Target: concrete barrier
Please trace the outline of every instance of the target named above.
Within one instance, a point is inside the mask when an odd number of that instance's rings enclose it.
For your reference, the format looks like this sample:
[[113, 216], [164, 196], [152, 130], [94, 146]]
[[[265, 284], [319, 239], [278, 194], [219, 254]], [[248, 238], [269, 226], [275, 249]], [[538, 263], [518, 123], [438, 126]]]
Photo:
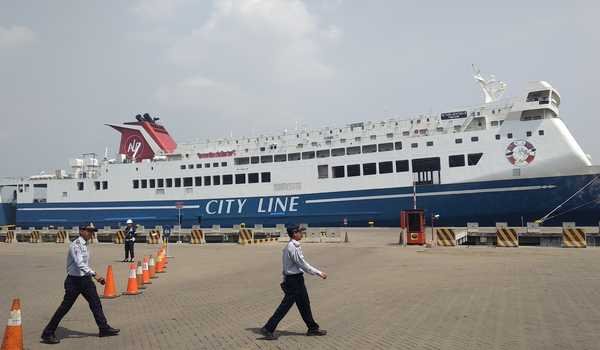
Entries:
[[6, 234], [4, 242], [8, 244], [12, 244], [17, 243], [16, 235], [14, 230], [8, 230], [6, 233]]
[[41, 235], [39, 230], [36, 230], [34, 229], [30, 231], [29, 238], [29, 242], [32, 243], [41, 243]]
[[161, 231], [156, 229], [152, 229], [151, 231], [150, 229], [146, 235], [146, 243], [151, 244], [158, 244], [162, 242], [161, 233]]
[[436, 244], [439, 246], [456, 246], [456, 237], [455, 232], [453, 229], [449, 228], [436, 228], [435, 230], [436, 238], [435, 236]]
[[56, 233], [56, 238], [55, 242], [59, 244], [67, 244], [71, 241], [69, 241], [69, 236], [66, 230], [58, 230]]
[[241, 228], [239, 231], [238, 239], [238, 243], [242, 245], [248, 245], [253, 243], [253, 234], [251, 230], [245, 228]]
[[190, 244], [206, 244], [206, 240], [203, 231], [200, 229], [195, 229], [193, 228], [190, 233]]
[[515, 229], [506, 227], [506, 223], [498, 223], [496, 229], [496, 247], [519, 247], [519, 235]]
[[339, 231], [335, 230], [325, 230], [322, 234], [321, 238], [321, 242], [326, 243], [342, 243], [344, 240], [343, 234]]
[[123, 231], [123, 230], [120, 230], [120, 229], [116, 231], [113, 238], [113, 242], [116, 244], [124, 244], [125, 240], [125, 235]]
[[[322, 235], [325, 231], [312, 229], [307, 231], [306, 232], [306, 233], [302, 240], [303, 242], [310, 243], [320, 243], [322, 239]], [[289, 241], [289, 236], [285, 235], [287, 236], [285, 240], [286, 242]]]
[[575, 222], [563, 222], [562, 243], [562, 247], [569, 248], [587, 248], [587, 243], [586, 234], [584, 230], [580, 228], [575, 227]]

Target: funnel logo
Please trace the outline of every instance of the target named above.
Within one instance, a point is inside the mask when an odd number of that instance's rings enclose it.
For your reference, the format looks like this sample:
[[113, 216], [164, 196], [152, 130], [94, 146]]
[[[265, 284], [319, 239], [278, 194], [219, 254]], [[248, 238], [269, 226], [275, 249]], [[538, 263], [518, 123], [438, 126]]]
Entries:
[[143, 149], [143, 142], [138, 135], [132, 135], [126, 139], [126, 151], [125, 153], [128, 159], [135, 159], [142, 153]]

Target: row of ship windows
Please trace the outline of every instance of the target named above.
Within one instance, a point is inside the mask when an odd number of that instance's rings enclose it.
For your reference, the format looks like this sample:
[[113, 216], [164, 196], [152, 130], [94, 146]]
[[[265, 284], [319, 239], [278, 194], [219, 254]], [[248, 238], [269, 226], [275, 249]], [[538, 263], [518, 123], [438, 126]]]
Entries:
[[158, 188], [187, 187], [211, 186], [236, 184], [257, 183], [271, 183], [271, 172], [263, 172], [261, 173], [235, 174], [190, 177], [158, 179], [135, 179], [131, 182], [134, 189]]
[[[222, 185], [253, 183], [266, 183], [271, 182], [271, 176], [270, 172], [264, 172], [260, 173], [252, 173], [246, 174], [202, 176], [178, 178], [133, 180], [133, 189], [143, 188], [186, 187], [199, 186]], [[465, 154], [449, 156], [449, 167], [458, 167], [465, 166]], [[393, 161], [379, 162], [379, 174], [393, 173]], [[409, 171], [409, 164], [408, 160], [395, 160], [396, 172], [404, 172]], [[377, 173], [376, 168], [377, 163], [365, 163], [363, 166], [363, 175], [373, 175]], [[482, 157], [483, 153], [467, 154], [467, 164], [470, 166], [476, 165]], [[344, 166], [332, 166], [332, 178], [345, 177]], [[360, 165], [346, 165], [348, 176], [360, 176]], [[318, 165], [318, 178], [329, 178], [329, 165]], [[95, 181], [94, 186], [95, 190], [108, 190], [108, 181]], [[77, 182], [77, 189], [82, 192], [85, 189], [84, 182]]]
[[[543, 119], [543, 116], [525, 116], [520, 119], [526, 121], [529, 120], [534, 120]], [[491, 122], [491, 127], [497, 127], [503, 125], [504, 120], [495, 120]], [[427, 135], [429, 129], [418, 129], [413, 131], [416, 134]], [[333, 136], [325, 136], [325, 145], [331, 145]], [[268, 146], [269, 151], [276, 150], [278, 145], [276, 144], [272, 144]], [[384, 136], [391, 140], [394, 136], [394, 133], [388, 133]], [[410, 136], [410, 131], [403, 131], [401, 136]], [[360, 135], [354, 138], [354, 141], [359, 142], [363, 139]], [[377, 135], [370, 135], [369, 140], [377, 140]], [[319, 142], [313, 141], [310, 145], [315, 147], [319, 145]], [[264, 146], [259, 148], [261, 152], [265, 152], [268, 148]], [[345, 138], [340, 138], [339, 143], [346, 143], [347, 139]], [[454, 128], [457, 131], [461, 129], [462, 125], [455, 125]], [[299, 143], [296, 147], [300, 149], [304, 147], [304, 143]], [[267, 141], [270, 139], [274, 141], [276, 137], [267, 137], [263, 140]], [[437, 127], [436, 130], [440, 132], [444, 131], [444, 127]], [[472, 112], [471, 116], [480, 115], [480, 112]], [[333, 134], [333, 130], [329, 130], [329, 134]], [[306, 133], [306, 137], [310, 137], [310, 133]], [[247, 143], [251, 143], [251, 139], [247, 139]], [[300, 133], [295, 136], [300, 139]], [[259, 143], [259, 137], [254, 140]], [[418, 125], [422, 120], [417, 120]], [[492, 114], [495, 114], [495, 110], [492, 110]], [[477, 125], [482, 126], [481, 121]], [[240, 140], [236, 140], [236, 144], [238, 144]], [[249, 151], [249, 149], [245, 149], [245, 153]], [[501, 109], [497, 109], [498, 113], [502, 110]], [[415, 120], [411, 120], [412, 125]], [[360, 129], [365, 129], [362, 125]], [[218, 145], [222, 144], [221, 140]], [[429, 122], [429, 118], [427, 118], [427, 122]], [[319, 132], [319, 136], [323, 133]], [[280, 135], [276, 138], [280, 139]], [[340, 128], [340, 134], [342, 131]], [[186, 155], [187, 158], [190, 155]], [[185, 167], [181, 168], [185, 170]]]
[[[314, 151], [310, 151], [294, 153], [234, 158], [234, 165], [240, 165], [279, 162], [305, 160], [307, 159], [322, 158], [369, 153], [392, 151], [393, 150], [401, 150], [403, 146], [400, 142], [365, 145], [361, 146], [355, 146], [344, 148], [337, 148]], [[470, 138], [471, 142], [478, 142], [480, 137], [474, 136]], [[464, 139], [458, 138], [454, 140], [456, 144], [462, 144]], [[426, 146], [430, 147], [435, 145], [433, 141], [427, 141]], [[411, 148], [418, 148], [419, 143], [411, 143]], [[513, 133], [507, 133], [506, 138], [513, 139]], [[527, 138], [532, 136], [532, 131], [526, 131]], [[496, 134], [494, 139], [500, 140], [502, 135]], [[544, 130], [539, 130], [538, 133], [540, 136], [544, 136]]]
[[[377, 163], [362, 163], [362, 175], [365, 176], [371, 175], [393, 173], [395, 164], [395, 172], [408, 172], [410, 169], [409, 160], [398, 160], [394, 161], [385, 161]], [[466, 154], [466, 163], [464, 154], [449, 156], [449, 167], [474, 166], [478, 164], [484, 153]], [[331, 178], [337, 178], [361, 176], [361, 164], [353, 164], [349, 165], [331, 166]], [[439, 158], [433, 158], [413, 159], [413, 172], [418, 172], [424, 170], [421, 168], [430, 168], [429, 163], [434, 163], [439, 164], [431, 169], [436, 170], [440, 170], [439, 163]], [[329, 165], [318, 165], [317, 168], [318, 179], [325, 179], [330, 177]]]
[[[211, 168], [211, 163], [204, 163], [204, 165], [201, 163], [197, 163], [196, 165], [195, 163], [195, 168], [199, 169], [200, 168]], [[219, 164], [222, 168], [227, 166], [227, 162], [213, 162], [212, 165], [213, 168], [219, 167]], [[180, 166], [181, 171], [182, 170], [189, 169], [194, 169], [194, 164], [187, 164], [187, 167], [185, 164]]]
[[[359, 146], [355, 146], [344, 148], [337, 148], [314, 151], [308, 151], [295, 153], [244, 157], [234, 158], [234, 165], [242, 165], [264, 163], [282, 162], [289, 161], [295, 161], [318, 158], [323, 158], [350, 155], [390, 151], [397, 150], [401, 150], [403, 146], [401, 141], [393, 142], [378, 144], [374, 144]], [[411, 148], [418, 148], [418, 143], [411, 143]], [[433, 141], [429, 141], [425, 144], [430, 147], [434, 145]]]
[[[101, 190], [108, 190], [108, 181], [95, 181], [94, 183], [94, 187], [96, 191]], [[77, 190], [82, 191], [85, 189], [84, 182], [77, 182]]]

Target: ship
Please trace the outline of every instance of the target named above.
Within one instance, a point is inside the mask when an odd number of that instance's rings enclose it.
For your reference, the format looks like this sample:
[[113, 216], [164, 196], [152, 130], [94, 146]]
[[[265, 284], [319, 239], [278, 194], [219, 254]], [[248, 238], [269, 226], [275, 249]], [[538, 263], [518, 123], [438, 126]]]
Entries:
[[492, 76], [485, 77], [476, 68], [474, 76], [485, 97], [481, 104], [403, 118], [359, 121], [336, 127], [298, 128], [268, 135], [217, 138], [178, 144], [157, 117], [139, 113], [131, 122], [105, 124], [120, 134], [119, 150], [112, 160], [107, 153], [103, 157], [87, 154], [70, 160], [70, 169], [54, 171], [1, 183], [2, 219], [20, 227], [69, 227], [84, 221], [93, 221], [99, 226], [121, 226], [128, 218], [148, 228], [157, 225], [210, 226], [254, 225], [273, 226], [278, 224], [299, 223], [320, 227], [365, 226], [399, 227], [401, 210], [421, 207], [437, 226], [464, 226], [472, 221], [486, 227], [501, 222], [516, 226], [531, 222], [546, 225], [574, 222], [578, 225], [597, 226], [600, 219], [600, 167], [593, 165], [560, 117], [560, 93], [547, 81], [531, 81], [518, 97], [504, 98], [506, 84]]

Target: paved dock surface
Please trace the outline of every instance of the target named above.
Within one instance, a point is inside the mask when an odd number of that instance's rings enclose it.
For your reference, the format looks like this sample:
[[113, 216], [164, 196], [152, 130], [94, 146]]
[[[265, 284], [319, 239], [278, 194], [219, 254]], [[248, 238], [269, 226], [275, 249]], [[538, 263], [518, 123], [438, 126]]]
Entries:
[[[303, 248], [308, 261], [330, 274], [326, 281], [308, 275], [306, 280], [315, 319], [329, 334], [324, 337], [306, 337], [304, 325], [295, 306], [278, 327], [279, 340], [266, 341], [257, 333], [281, 300], [280, 281], [282, 242], [254, 246], [241, 246], [233, 244], [171, 245], [170, 253], [176, 256], [170, 262], [167, 273], [162, 275], [140, 296], [125, 296], [102, 302], [110, 325], [122, 329], [118, 337], [98, 338], [95, 322], [82, 296], [61, 324], [57, 333], [62, 343], [52, 346], [39, 343], [40, 332], [62, 300], [66, 244], [0, 244], [0, 319], [7, 319], [12, 297], [21, 297], [25, 345], [27, 349], [366, 349], [599, 349], [600, 340], [600, 248], [574, 249], [528, 247], [512, 248], [467, 247], [429, 249], [413, 247], [404, 248], [397, 245], [397, 233], [389, 230], [372, 230], [363, 232], [351, 231], [349, 244], [304, 244]], [[123, 245], [97, 244], [91, 247], [92, 266], [103, 275], [108, 264], [113, 264], [118, 290], [126, 287], [127, 264], [118, 262], [123, 256]], [[157, 251], [155, 246], [136, 243], [136, 253], [140, 256]]]

